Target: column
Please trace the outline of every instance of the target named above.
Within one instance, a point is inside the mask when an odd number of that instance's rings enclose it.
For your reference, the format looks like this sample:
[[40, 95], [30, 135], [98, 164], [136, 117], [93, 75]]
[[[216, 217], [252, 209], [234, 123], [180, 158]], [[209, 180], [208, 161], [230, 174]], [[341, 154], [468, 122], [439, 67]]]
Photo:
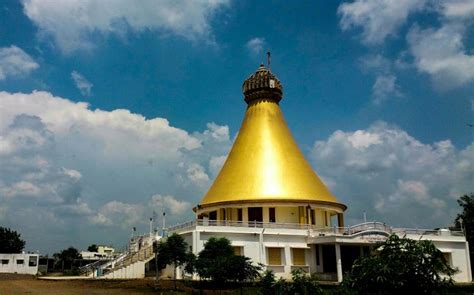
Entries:
[[342, 282], [343, 277], [342, 270], [342, 266], [341, 253], [340, 246], [339, 244], [335, 244], [336, 263], [337, 275], [337, 280], [338, 282]]
[[291, 251], [290, 246], [286, 245], [284, 249], [284, 256], [285, 256], [283, 261], [285, 262], [284, 269], [286, 278], [284, 279], [289, 279], [291, 278], [292, 262]]
[[337, 214], [338, 220], [338, 227], [344, 227], [344, 218], [343, 213], [339, 213]]

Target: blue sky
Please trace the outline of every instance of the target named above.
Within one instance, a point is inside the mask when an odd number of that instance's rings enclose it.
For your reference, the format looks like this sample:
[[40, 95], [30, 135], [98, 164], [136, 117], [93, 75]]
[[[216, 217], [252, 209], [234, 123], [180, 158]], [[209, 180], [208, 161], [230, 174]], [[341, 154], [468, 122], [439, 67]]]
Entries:
[[[474, 175], [473, 129], [466, 125], [474, 123], [474, 3], [469, 0], [441, 1], [420, 0], [292, 1], [143, 1], [139, 4], [128, 1], [7, 1], [0, 3], [0, 159], [0, 223], [18, 229], [27, 240], [29, 249], [50, 252], [69, 245], [84, 247], [89, 243], [111, 243], [122, 247], [133, 225], [144, 231], [152, 211], [168, 210], [171, 223], [193, 218], [190, 208], [198, 202], [209, 186], [223, 162], [241, 122], [245, 108], [241, 90], [242, 81], [266, 59], [266, 50], [272, 51], [272, 69], [284, 84], [284, 96], [281, 105], [289, 126], [305, 155], [338, 198], [349, 206], [347, 213], [349, 224], [360, 221], [363, 209], [372, 218], [400, 226], [436, 227], [450, 224], [458, 211], [456, 200], [459, 195], [473, 191]], [[52, 236], [48, 242], [41, 238], [46, 232]]]

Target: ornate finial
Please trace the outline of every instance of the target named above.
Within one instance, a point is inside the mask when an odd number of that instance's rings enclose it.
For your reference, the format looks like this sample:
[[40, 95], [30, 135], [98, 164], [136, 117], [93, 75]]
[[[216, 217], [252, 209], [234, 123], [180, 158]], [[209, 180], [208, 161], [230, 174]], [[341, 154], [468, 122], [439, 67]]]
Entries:
[[[276, 101], [277, 103], [281, 100], [283, 93], [283, 88], [280, 82], [276, 76], [267, 69], [262, 63], [257, 71], [244, 81], [242, 88], [243, 88], [244, 98], [247, 103], [248, 103], [254, 100], [263, 99], [270, 99]], [[270, 56], [268, 53], [268, 60], [270, 63]]]

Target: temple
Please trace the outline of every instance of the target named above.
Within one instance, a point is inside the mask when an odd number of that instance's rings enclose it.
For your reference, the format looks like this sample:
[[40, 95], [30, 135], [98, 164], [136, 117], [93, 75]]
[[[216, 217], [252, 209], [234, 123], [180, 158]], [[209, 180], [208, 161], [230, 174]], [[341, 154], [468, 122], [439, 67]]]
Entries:
[[[302, 269], [308, 273], [315, 273], [320, 280], [341, 282], [345, 272], [349, 271], [357, 258], [368, 254], [376, 242], [384, 241], [391, 233], [417, 240], [430, 239], [442, 253], [451, 266], [459, 270], [452, 278], [457, 282], [472, 282], [468, 244], [463, 231], [397, 228], [375, 221], [350, 226], [344, 225], [344, 213], [347, 207], [332, 194], [313, 170], [299, 149], [284, 119], [279, 103], [283, 96], [283, 86], [277, 77], [268, 69], [262, 65], [243, 84], [243, 95], [247, 106], [243, 122], [234, 144], [220, 172], [209, 190], [194, 209], [195, 219], [166, 229], [167, 234], [176, 233], [182, 235], [196, 256], [210, 237], [225, 237], [230, 240], [236, 254], [246, 256], [274, 272], [277, 277], [290, 278], [292, 270]], [[153, 232], [150, 223], [150, 234], [133, 237], [128, 250], [112, 259], [85, 266], [82, 271], [90, 277], [107, 278], [143, 278], [154, 256], [152, 243], [162, 237]], [[178, 278], [183, 276], [178, 267]], [[167, 276], [165, 269], [163, 276]]]
[[337, 216], [338, 226], [343, 226], [343, 213], [346, 207], [335, 198], [315, 173], [300, 151], [289, 130], [279, 106], [283, 91], [281, 83], [271, 72], [261, 65], [259, 69], [244, 82], [243, 89], [245, 100], [248, 105], [243, 123], [234, 144], [222, 169], [211, 187], [195, 210], [199, 219], [252, 224], [261, 227], [263, 223], [282, 223], [306, 225], [332, 226], [332, 217]]
[[373, 245], [393, 233], [415, 239], [430, 239], [443, 253], [451, 265], [459, 270], [453, 280], [460, 282], [471, 282], [471, 274], [468, 245], [463, 233], [446, 229], [429, 230], [394, 228], [380, 222], [368, 222], [352, 226], [344, 226], [344, 211], [348, 208], [332, 194], [307, 162], [292, 136], [279, 105], [283, 95], [283, 86], [277, 77], [262, 64], [242, 85], [243, 95], [247, 106], [244, 119], [234, 144], [220, 172], [209, 190], [194, 209], [196, 216], [195, 220], [169, 228], [167, 231], [182, 234], [196, 255], [202, 250], [206, 241], [211, 237], [225, 237], [230, 240], [237, 254], [249, 257], [256, 263], [260, 263], [280, 277], [289, 278], [293, 269], [300, 268], [309, 273], [316, 273], [321, 280], [342, 281], [344, 272], [350, 269], [355, 259], [368, 253]]

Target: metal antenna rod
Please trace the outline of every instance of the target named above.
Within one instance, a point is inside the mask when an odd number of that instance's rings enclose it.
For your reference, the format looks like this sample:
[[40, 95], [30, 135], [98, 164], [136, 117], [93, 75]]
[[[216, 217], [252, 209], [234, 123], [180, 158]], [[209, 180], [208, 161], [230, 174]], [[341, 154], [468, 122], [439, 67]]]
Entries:
[[267, 53], [267, 65], [269, 70], [271, 70], [271, 54], [269, 50]]

